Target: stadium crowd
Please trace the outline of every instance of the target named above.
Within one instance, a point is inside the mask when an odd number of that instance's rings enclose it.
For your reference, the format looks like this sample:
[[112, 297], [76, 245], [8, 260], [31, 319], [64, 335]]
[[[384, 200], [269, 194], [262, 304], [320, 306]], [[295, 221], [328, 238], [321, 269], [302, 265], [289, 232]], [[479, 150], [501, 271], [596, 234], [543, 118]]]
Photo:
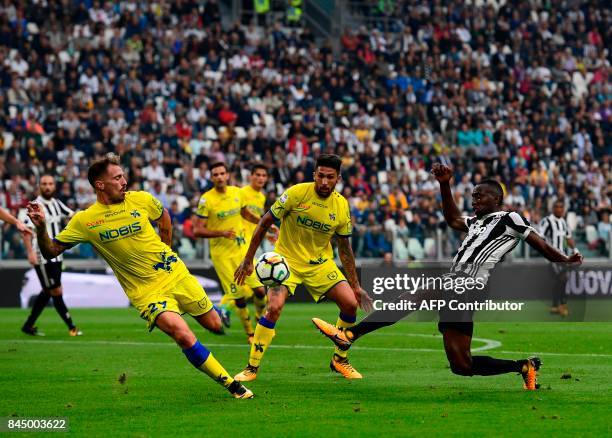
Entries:
[[[250, 164], [260, 161], [270, 165], [269, 203], [289, 185], [309, 180], [317, 153], [338, 153], [344, 161], [343, 182], [338, 188], [349, 200], [355, 222], [354, 247], [358, 257], [381, 257], [393, 251], [398, 258], [419, 258], [436, 253], [431, 239], [438, 234], [446, 256], [458, 240], [443, 224], [436, 183], [428, 171], [435, 160], [454, 165], [455, 195], [459, 208], [469, 214], [471, 189], [484, 178], [497, 178], [507, 190], [506, 205], [536, 223], [549, 212], [552, 201], [563, 198], [579, 238], [601, 255], [609, 254], [610, 233], [612, 96], [609, 40], [612, 18], [609, 7], [599, 1], [447, 1], [389, 1], [381, 13], [394, 24], [383, 31], [373, 26], [345, 30], [336, 51], [330, 42], [318, 42], [308, 28], [285, 28], [280, 22], [268, 27], [239, 24], [223, 28], [218, 1], [17, 1], [3, 0], [0, 6], [0, 204], [16, 214], [33, 198], [38, 177], [45, 171], [58, 177], [58, 196], [73, 209], [83, 209], [96, 199], [85, 174], [91, 160], [111, 151], [121, 155], [132, 189], [149, 190], [171, 211], [180, 253], [193, 254], [192, 212], [200, 195], [211, 187], [208, 168], [215, 161], [225, 161], [231, 167], [233, 184], [247, 184]], [[5, 226], [4, 257], [26, 257], [17, 234]], [[84, 247], [81, 256], [94, 256]]]

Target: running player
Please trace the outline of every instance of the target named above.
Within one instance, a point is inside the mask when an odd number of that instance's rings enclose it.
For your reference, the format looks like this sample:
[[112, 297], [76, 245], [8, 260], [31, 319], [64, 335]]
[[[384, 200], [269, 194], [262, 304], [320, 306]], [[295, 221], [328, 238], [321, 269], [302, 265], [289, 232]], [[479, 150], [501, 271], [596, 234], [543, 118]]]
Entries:
[[[28, 204], [28, 215], [35, 226], [39, 247], [44, 258], [53, 259], [67, 249], [81, 242], [89, 242], [110, 266], [133, 305], [148, 323], [149, 330], [157, 327], [171, 337], [181, 348], [187, 359], [198, 369], [226, 388], [236, 398], [252, 398], [253, 393], [231, 377], [208, 349], [201, 344], [182, 317], [182, 313], [189, 313], [205, 328], [217, 332], [222, 330], [221, 322], [204, 290], [179, 257], [171, 250], [172, 227], [170, 215], [158, 200], [148, 193], [140, 191], [126, 192], [127, 184], [118, 156], [109, 154], [91, 165], [88, 172], [88, 180], [96, 192], [97, 202], [85, 210], [75, 214], [64, 230], [51, 240], [47, 231], [44, 209], [39, 203]], [[150, 221], [156, 222], [159, 229], [158, 236]]]
[[[42, 255], [36, 239], [30, 236], [25, 236], [24, 242], [27, 250], [29, 263], [34, 267], [41, 284], [42, 290], [35, 300], [30, 315], [21, 329], [24, 333], [35, 336], [45, 336], [35, 325], [37, 319], [44, 309], [51, 298], [57, 312], [68, 327], [70, 336], [79, 336], [83, 333], [75, 326], [63, 298], [63, 294], [61, 282], [62, 266], [62, 255], [49, 260], [45, 259]], [[34, 200], [45, 209], [47, 232], [52, 239], [59, 233], [63, 225], [63, 221], [72, 217], [75, 213], [62, 202], [54, 197], [56, 186], [55, 178], [51, 175], [47, 174], [41, 176], [39, 184], [40, 195]], [[26, 223], [30, 228], [35, 229], [31, 221], [27, 218]]]
[[254, 335], [246, 300], [249, 295], [249, 287], [260, 300], [265, 299], [265, 290], [254, 274], [246, 278], [246, 287], [238, 284], [234, 281], [233, 274], [244, 256], [246, 248], [246, 241], [245, 220], [256, 224], [260, 218], [251, 212], [243, 200], [240, 188], [228, 185], [230, 175], [226, 163], [218, 162], [210, 166], [211, 177], [214, 187], [201, 196], [196, 213], [198, 217], [195, 223], [194, 230], [194, 236], [210, 239], [210, 254], [213, 265], [221, 283], [226, 299], [233, 300], [236, 307], [236, 312], [243, 326], [249, 343], [251, 343]]
[[[251, 213], [259, 219], [263, 216], [266, 198], [263, 189], [268, 179], [268, 170], [266, 166], [262, 164], [256, 164], [252, 166], [249, 184], [240, 189], [241, 198], [244, 205]], [[245, 298], [248, 298], [252, 296], [255, 307], [255, 319], [258, 320], [263, 314], [267, 300], [267, 296], [263, 293], [259, 296], [253, 293], [252, 289], [248, 288]], [[250, 243], [252, 236], [257, 224], [246, 220], [243, 222], [245, 229], [245, 251]], [[234, 300], [231, 299], [229, 295], [224, 295], [220, 304], [224, 307], [228, 308], [234, 304]]]
[[[540, 221], [539, 227], [542, 234], [548, 243], [562, 253], [567, 254], [566, 247], [569, 247], [573, 253], [578, 253], [576, 246], [565, 218], [565, 206], [563, 200], [556, 200], [553, 205], [553, 212], [549, 215]], [[555, 280], [555, 287], [553, 293], [553, 303], [550, 312], [565, 317], [569, 315], [569, 311], [565, 293], [565, 289], [567, 278], [567, 271], [563, 265], [553, 263], [551, 266]]]
[[[452, 176], [451, 167], [435, 163], [432, 171], [439, 183], [442, 197], [444, 217], [449, 226], [459, 231], [468, 233], [454, 258], [450, 276], [457, 277], [487, 278], [490, 270], [523, 239], [550, 261], [564, 263], [582, 263], [582, 256], [578, 254], [568, 257], [549, 245], [536, 233], [527, 220], [516, 213], [502, 212], [503, 198], [503, 190], [499, 183], [491, 180], [485, 181], [475, 187], [472, 197], [475, 217], [462, 217], [453, 199], [449, 182]], [[472, 313], [459, 315], [448, 312], [440, 312], [440, 321], [438, 327], [443, 336], [445, 351], [453, 373], [464, 376], [483, 375], [494, 375], [513, 372], [522, 373], [525, 389], [533, 390], [537, 388], [536, 375], [541, 363], [540, 359], [535, 357], [521, 360], [505, 360], [484, 356], [472, 356], [470, 350], [473, 331]], [[393, 324], [408, 315], [410, 310], [391, 312], [378, 311], [370, 314], [355, 326], [342, 331], [330, 324], [317, 318], [313, 318], [313, 323], [340, 349], [347, 350], [360, 337], [368, 333]], [[406, 299], [415, 301], [415, 295], [409, 294], [400, 296], [398, 300]]]
[[[371, 302], [360, 286], [355, 267], [354, 257], [350, 243], [352, 228], [350, 212], [347, 199], [334, 190], [340, 177], [341, 159], [335, 155], [324, 154], [317, 158], [314, 175], [314, 182], [298, 184], [290, 188], [275, 202], [270, 211], [264, 215], [256, 229], [246, 255], [235, 274], [236, 281], [240, 284], [253, 272], [253, 257], [267, 231], [277, 219], [281, 221], [280, 234], [274, 250], [284, 256], [290, 268], [291, 275], [281, 286], [269, 288], [267, 292], [269, 300], [265, 315], [258, 320], [247, 366], [235, 379], [241, 381], [251, 381], [257, 377], [261, 361], [275, 334], [275, 327], [287, 298], [293, 294], [297, 285], [303, 284], [317, 303], [326, 298], [336, 302], [340, 310], [337, 326], [341, 329], [352, 326], [356, 319], [357, 308], [364, 297], [363, 306], [367, 307]], [[349, 379], [362, 378], [361, 374], [349, 363], [346, 352], [336, 347], [330, 363], [331, 369]], [[349, 282], [334, 262], [331, 239], [337, 237], [339, 254]]]

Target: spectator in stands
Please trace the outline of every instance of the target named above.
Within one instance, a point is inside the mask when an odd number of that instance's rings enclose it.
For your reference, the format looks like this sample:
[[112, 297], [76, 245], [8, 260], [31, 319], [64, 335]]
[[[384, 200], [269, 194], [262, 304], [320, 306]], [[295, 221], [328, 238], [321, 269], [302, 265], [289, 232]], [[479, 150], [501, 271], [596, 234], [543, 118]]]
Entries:
[[[452, 164], [458, 183], [455, 194], [465, 215], [470, 213], [469, 194], [477, 181], [494, 176], [510, 191], [508, 205], [536, 218], [553, 198], [565, 198], [583, 233], [588, 225], [598, 228], [611, 204], [610, 71], [608, 40], [612, 40], [607, 10], [586, 1], [549, 3], [547, 13], [557, 21], [542, 33], [538, 3], [473, 2], [450, 1], [441, 10], [435, 1], [423, 1], [416, 12], [411, 1], [382, 2], [384, 7], [358, 6], [353, 13], [376, 13], [373, 25], [344, 30], [339, 53], [333, 53], [325, 42], [315, 42], [307, 28], [284, 29], [280, 22], [266, 28], [251, 24], [222, 27], [220, 4], [215, 0], [204, 0], [203, 11], [164, 0], [143, 4], [135, 11], [128, 2], [39, 2], [36, 8], [21, 8], [19, 2], [6, 0], [0, 8], [0, 23], [20, 9], [20, 23], [11, 34], [0, 38], [0, 146], [0, 202], [32, 198], [32, 183], [11, 189], [11, 180], [16, 174], [35, 181], [43, 171], [53, 171], [63, 179], [59, 196], [72, 202], [85, 202], [82, 171], [92, 159], [112, 151], [123, 155], [132, 189], [150, 189], [171, 200], [184, 195], [190, 203], [210, 187], [208, 167], [213, 161], [227, 161], [235, 182], [246, 184], [247, 168], [257, 159], [274, 164], [268, 189], [280, 193], [289, 185], [310, 178], [312, 163], [318, 153], [338, 153], [344, 161], [343, 178], [352, 191], [351, 206], [356, 222], [356, 239], [365, 238], [369, 214], [374, 212], [377, 221], [401, 223], [404, 211], [410, 236], [424, 243], [442, 219], [431, 213], [437, 193], [427, 170], [437, 160]], [[382, 244], [378, 234], [370, 232], [368, 238], [378, 249]], [[30, 23], [40, 31], [27, 33]]]

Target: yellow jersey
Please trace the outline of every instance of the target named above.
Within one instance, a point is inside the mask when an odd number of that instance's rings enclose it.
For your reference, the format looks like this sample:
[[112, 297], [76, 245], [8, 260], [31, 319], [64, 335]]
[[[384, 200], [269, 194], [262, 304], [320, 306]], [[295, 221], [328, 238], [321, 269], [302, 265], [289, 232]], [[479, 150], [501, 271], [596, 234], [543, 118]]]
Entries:
[[185, 265], [175, 252], [161, 240], [150, 222], [160, 219], [164, 209], [160, 201], [147, 192], [139, 191], [126, 192], [124, 202], [108, 205], [97, 202], [88, 208], [75, 214], [64, 229], [53, 239], [63, 246], [70, 247], [83, 242], [89, 242], [113, 270], [122, 287], [130, 299], [136, 299], [143, 295], [160, 291], [189, 274]]
[[210, 238], [210, 251], [211, 257], [217, 257], [231, 255], [241, 254], [246, 251], [246, 246], [244, 221], [241, 215], [241, 209], [244, 205], [242, 199], [240, 188], [233, 186], [227, 186], [225, 193], [220, 193], [214, 188], [208, 191], [202, 195], [199, 201], [196, 213], [201, 218], [207, 219], [207, 228], [218, 231], [234, 230], [236, 238], [231, 240], [224, 237]]
[[[244, 205], [248, 208], [251, 213], [261, 218], [264, 214], [265, 203], [266, 197], [262, 192], [255, 190], [252, 186], [248, 185], [240, 189]], [[246, 244], [247, 249], [257, 225], [244, 219], [244, 221]]]
[[333, 258], [333, 252], [330, 241], [334, 234], [341, 236], [350, 236], [352, 232], [352, 225], [348, 201], [340, 193], [333, 191], [329, 197], [323, 198], [318, 195], [315, 190], [314, 182], [297, 184], [291, 187], [271, 206], [271, 212], [277, 219], [281, 220], [280, 235], [275, 247], [276, 251], [289, 260], [289, 265], [297, 263], [304, 265], [317, 265]]

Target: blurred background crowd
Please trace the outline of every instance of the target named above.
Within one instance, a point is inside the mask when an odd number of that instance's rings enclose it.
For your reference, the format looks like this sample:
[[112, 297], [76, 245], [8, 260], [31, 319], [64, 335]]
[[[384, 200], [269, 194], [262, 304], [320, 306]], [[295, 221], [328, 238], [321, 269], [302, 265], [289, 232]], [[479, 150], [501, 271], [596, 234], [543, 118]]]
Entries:
[[[358, 257], [394, 257], [399, 260], [449, 256], [460, 237], [446, 229], [441, 213], [437, 185], [429, 173], [433, 161], [454, 166], [456, 203], [465, 214], [471, 213], [470, 194], [475, 184], [486, 178], [498, 179], [507, 190], [506, 205], [535, 223], [549, 213], [553, 201], [563, 199], [579, 248], [590, 256], [610, 256], [612, 90], [609, 43], [612, 20], [609, 4], [598, 1], [407, 1], [347, 2], [356, 12], [374, 17], [371, 25], [346, 29], [338, 42], [321, 40], [297, 16], [260, 27], [261, 19], [223, 25], [217, 0], [186, 1], [2, 0], [0, 4], [0, 205], [18, 215], [35, 195], [39, 175], [49, 172], [58, 178], [58, 197], [73, 209], [83, 209], [96, 200], [85, 174], [91, 160], [111, 151], [121, 155], [132, 189], [151, 191], [170, 211], [174, 222], [176, 247], [185, 258], [201, 257], [201, 249], [193, 235], [192, 214], [200, 194], [211, 188], [209, 164], [223, 160], [230, 166], [233, 185], [247, 185], [250, 166], [257, 161], [271, 166], [267, 192], [269, 204], [290, 185], [311, 180], [314, 158], [321, 153], [337, 153], [344, 162], [342, 183], [336, 188], [350, 200], [355, 226], [353, 246]], [[26, 258], [19, 236], [5, 224], [2, 251], [4, 258]], [[81, 245], [74, 256], [95, 257], [91, 250]]]

